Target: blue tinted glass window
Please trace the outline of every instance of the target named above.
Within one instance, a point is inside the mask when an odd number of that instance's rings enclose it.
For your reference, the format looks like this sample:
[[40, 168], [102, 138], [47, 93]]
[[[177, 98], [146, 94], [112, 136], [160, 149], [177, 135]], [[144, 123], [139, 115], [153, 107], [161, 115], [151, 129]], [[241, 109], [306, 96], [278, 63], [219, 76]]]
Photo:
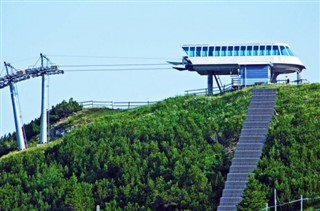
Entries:
[[254, 46], [253, 49], [253, 56], [257, 56], [258, 54], [258, 52], [259, 46]]
[[241, 46], [240, 49], [240, 54], [238, 55], [243, 56], [245, 55], [245, 46]]
[[266, 46], [266, 54], [267, 56], [271, 55], [271, 46]]
[[229, 46], [227, 49], [227, 56], [232, 56], [232, 54], [233, 46]]
[[288, 46], [285, 47], [287, 51], [290, 56], [294, 56], [293, 52], [292, 52]]
[[227, 47], [225, 46], [224, 45], [221, 49], [221, 55], [219, 56], [226, 56], [226, 51]]
[[265, 55], [265, 46], [260, 46], [260, 51], [259, 55], [261, 56]]
[[209, 56], [213, 56], [214, 48], [215, 47], [209, 47]]
[[288, 52], [286, 50], [284, 46], [280, 46], [280, 49], [281, 55], [288, 56]]
[[239, 56], [239, 46], [235, 46], [234, 49], [234, 54], [232, 55], [236, 56]]
[[189, 54], [188, 55], [189, 52], [189, 47], [183, 47], [183, 49], [188, 56]]
[[280, 55], [279, 49], [278, 46], [272, 46], [272, 55]]
[[196, 47], [196, 55], [198, 58], [201, 54], [201, 47]]
[[190, 57], [194, 57], [194, 55], [195, 47], [190, 47], [189, 55]]
[[247, 54], [245, 55], [249, 56], [252, 56], [252, 46], [248, 46], [247, 49]]
[[202, 50], [202, 56], [205, 57], [207, 56], [208, 47], [203, 47]]
[[220, 47], [215, 47], [215, 56], [220, 56]]

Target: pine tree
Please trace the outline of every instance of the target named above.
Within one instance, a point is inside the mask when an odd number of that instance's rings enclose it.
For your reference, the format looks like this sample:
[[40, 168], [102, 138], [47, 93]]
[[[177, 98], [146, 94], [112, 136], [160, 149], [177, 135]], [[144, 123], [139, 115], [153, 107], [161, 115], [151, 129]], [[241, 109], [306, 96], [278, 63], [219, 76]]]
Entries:
[[241, 203], [237, 207], [239, 211], [251, 211], [249, 210], [255, 211], [264, 208], [267, 200], [266, 198], [266, 194], [263, 190], [263, 186], [251, 175], [250, 175], [248, 183], [246, 188], [244, 191], [243, 199]]

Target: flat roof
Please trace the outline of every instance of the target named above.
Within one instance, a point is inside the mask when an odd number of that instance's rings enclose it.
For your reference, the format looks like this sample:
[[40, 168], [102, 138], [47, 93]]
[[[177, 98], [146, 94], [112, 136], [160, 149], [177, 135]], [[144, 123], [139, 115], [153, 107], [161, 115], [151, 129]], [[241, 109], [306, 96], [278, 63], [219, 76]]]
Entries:
[[189, 47], [206, 46], [246, 46], [263, 45], [276, 45], [289, 46], [288, 44], [284, 43], [244, 43], [232, 44], [228, 43], [230, 44], [185, 44], [180, 47]]

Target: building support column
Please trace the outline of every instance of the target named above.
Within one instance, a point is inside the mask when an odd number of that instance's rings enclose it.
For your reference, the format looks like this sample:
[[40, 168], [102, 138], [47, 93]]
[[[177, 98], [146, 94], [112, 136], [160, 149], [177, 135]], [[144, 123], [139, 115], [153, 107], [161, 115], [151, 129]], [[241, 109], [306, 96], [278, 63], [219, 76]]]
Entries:
[[[222, 88], [221, 90], [222, 83], [221, 86], [218, 80], [216, 75], [214, 74], [215, 79], [220, 92], [221, 94], [222, 92]], [[220, 80], [220, 79], [219, 78], [219, 80]]]
[[275, 83], [276, 85], [277, 81], [277, 78], [279, 74], [277, 73], [272, 73], [270, 81], [271, 83]]
[[301, 72], [297, 71], [297, 85], [301, 84], [300, 83], [301, 78], [300, 77], [300, 73]]
[[208, 82], [207, 87], [208, 93], [206, 94], [211, 95], [213, 94], [213, 74], [211, 73], [209, 74], [208, 75]]

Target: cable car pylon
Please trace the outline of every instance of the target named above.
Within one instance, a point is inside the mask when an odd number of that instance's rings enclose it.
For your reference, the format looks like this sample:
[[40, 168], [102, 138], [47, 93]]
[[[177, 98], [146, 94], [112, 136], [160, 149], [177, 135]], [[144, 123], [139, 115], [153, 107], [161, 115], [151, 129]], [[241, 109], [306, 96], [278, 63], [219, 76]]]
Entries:
[[[22, 129], [22, 119], [19, 101], [18, 96], [18, 91], [15, 84], [13, 80], [9, 80], [7, 84], [9, 85], [10, 89], [12, 103], [13, 109], [15, 126], [16, 130], [16, 136], [18, 144], [18, 150], [22, 150], [26, 149], [27, 146], [25, 140]], [[11, 65], [5, 62], [4, 61], [5, 69], [6, 67], [7, 76], [10, 76], [8, 69], [8, 67], [13, 68]]]
[[41, 53], [40, 56], [41, 61], [40, 74], [42, 78], [42, 84], [41, 105], [41, 109], [40, 130], [40, 144], [47, 144], [48, 136], [48, 110], [47, 106], [48, 102], [48, 95], [47, 97], [48, 89], [48, 75], [57, 74], [63, 74], [64, 72], [63, 70], [59, 70], [57, 66], [44, 67], [44, 59], [46, 59], [48, 64], [50, 61], [46, 56]]
[[[41, 104], [41, 111], [40, 130], [40, 144], [47, 144], [47, 129], [48, 131], [47, 122], [48, 121], [47, 114], [47, 101], [48, 103], [47, 96], [48, 80], [47, 76], [48, 77], [44, 72], [42, 75], [42, 85]], [[42, 70], [44, 68], [43, 63], [44, 57], [42, 53], [40, 54], [41, 60], [41, 66]]]
[[[18, 98], [18, 92], [15, 85], [18, 82], [26, 80], [31, 78], [42, 76], [42, 85], [41, 108], [40, 133], [40, 144], [47, 144], [47, 119], [48, 121], [47, 112], [47, 105], [48, 99], [47, 95], [48, 83], [48, 75], [61, 74], [65, 72], [59, 69], [56, 65], [49, 65], [48, 67], [48, 63], [52, 64], [48, 58], [44, 55], [40, 53], [41, 63], [41, 67], [36, 67], [38, 68], [33, 67], [25, 70], [16, 70], [16, 72], [9, 73], [8, 68], [15, 69], [8, 63], [4, 62], [7, 74], [3, 77], [0, 77], [0, 89], [7, 87], [5, 86], [10, 86], [10, 90], [11, 94], [13, 109], [15, 122], [17, 139], [18, 145], [18, 150], [24, 150], [27, 146], [25, 138], [23, 134], [22, 127], [22, 120]], [[47, 61], [47, 65], [44, 67], [44, 59], [48, 60]]]

